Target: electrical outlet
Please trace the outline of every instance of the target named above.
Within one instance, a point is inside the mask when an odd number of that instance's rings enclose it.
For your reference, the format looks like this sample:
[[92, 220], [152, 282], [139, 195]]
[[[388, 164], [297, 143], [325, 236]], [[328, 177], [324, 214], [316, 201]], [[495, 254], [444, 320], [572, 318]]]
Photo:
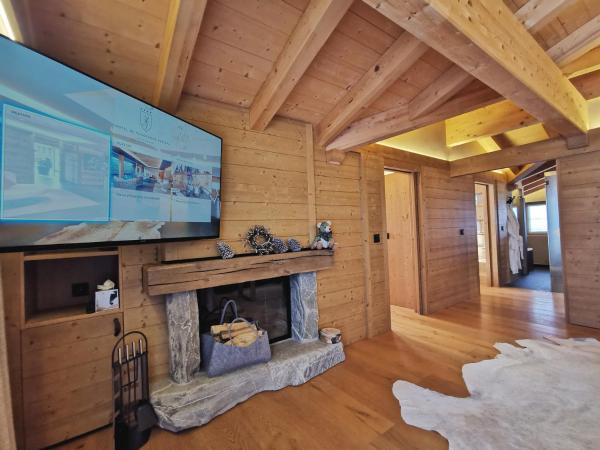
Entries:
[[72, 295], [73, 297], [77, 297], [88, 296], [90, 292], [89, 287], [89, 283], [85, 282], [80, 282], [82, 283], [73, 283], [72, 286]]
[[464, 235], [464, 229], [460, 229], [459, 233], [461, 234], [459, 235]]
[[381, 241], [380, 234], [374, 234], [373, 237], [373, 242], [376, 243], [380, 243]]

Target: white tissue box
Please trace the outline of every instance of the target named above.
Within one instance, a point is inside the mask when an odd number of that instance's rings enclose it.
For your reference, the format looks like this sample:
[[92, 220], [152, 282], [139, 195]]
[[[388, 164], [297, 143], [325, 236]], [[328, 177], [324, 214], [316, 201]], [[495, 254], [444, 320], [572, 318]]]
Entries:
[[95, 312], [106, 310], [115, 309], [119, 309], [119, 298], [118, 289], [113, 289], [109, 290], [99, 290], [95, 292]]

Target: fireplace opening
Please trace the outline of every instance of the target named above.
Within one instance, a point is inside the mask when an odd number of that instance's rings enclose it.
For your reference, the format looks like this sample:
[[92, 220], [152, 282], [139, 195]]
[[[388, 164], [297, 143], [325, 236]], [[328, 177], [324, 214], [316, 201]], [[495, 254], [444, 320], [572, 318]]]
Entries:
[[[228, 299], [232, 299], [236, 301], [239, 316], [252, 321], [257, 321], [261, 327], [267, 330], [271, 343], [290, 338], [291, 332], [290, 281], [288, 276], [270, 279], [261, 280], [197, 290], [199, 311], [200, 333], [208, 332], [211, 326], [219, 323], [222, 308]], [[230, 322], [233, 318], [231, 311], [227, 311], [226, 322]]]

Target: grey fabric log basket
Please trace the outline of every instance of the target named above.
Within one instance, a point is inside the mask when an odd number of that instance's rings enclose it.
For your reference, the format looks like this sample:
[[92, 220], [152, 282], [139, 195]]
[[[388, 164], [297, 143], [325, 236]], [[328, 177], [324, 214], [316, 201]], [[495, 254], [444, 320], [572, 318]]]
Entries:
[[[258, 336], [256, 341], [247, 347], [228, 346], [215, 340], [210, 332], [202, 334], [201, 339], [201, 348], [202, 362], [209, 377], [213, 377], [234, 371], [241, 368], [260, 363], [265, 363], [271, 360], [271, 351], [267, 332], [264, 330]], [[223, 324], [227, 309], [231, 306], [234, 312], [235, 319], [239, 319], [237, 311], [237, 306], [234, 300], [229, 300], [224, 306], [222, 311], [220, 323]]]

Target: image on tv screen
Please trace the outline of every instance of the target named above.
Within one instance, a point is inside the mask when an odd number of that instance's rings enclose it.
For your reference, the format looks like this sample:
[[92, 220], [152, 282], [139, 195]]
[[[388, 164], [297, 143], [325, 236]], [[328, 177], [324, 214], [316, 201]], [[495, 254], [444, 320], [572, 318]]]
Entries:
[[8, 39], [0, 37], [0, 60], [11, 63], [0, 66], [0, 249], [47, 246], [119, 243], [173, 239], [215, 237], [219, 236], [221, 189], [221, 142], [220, 138]]

